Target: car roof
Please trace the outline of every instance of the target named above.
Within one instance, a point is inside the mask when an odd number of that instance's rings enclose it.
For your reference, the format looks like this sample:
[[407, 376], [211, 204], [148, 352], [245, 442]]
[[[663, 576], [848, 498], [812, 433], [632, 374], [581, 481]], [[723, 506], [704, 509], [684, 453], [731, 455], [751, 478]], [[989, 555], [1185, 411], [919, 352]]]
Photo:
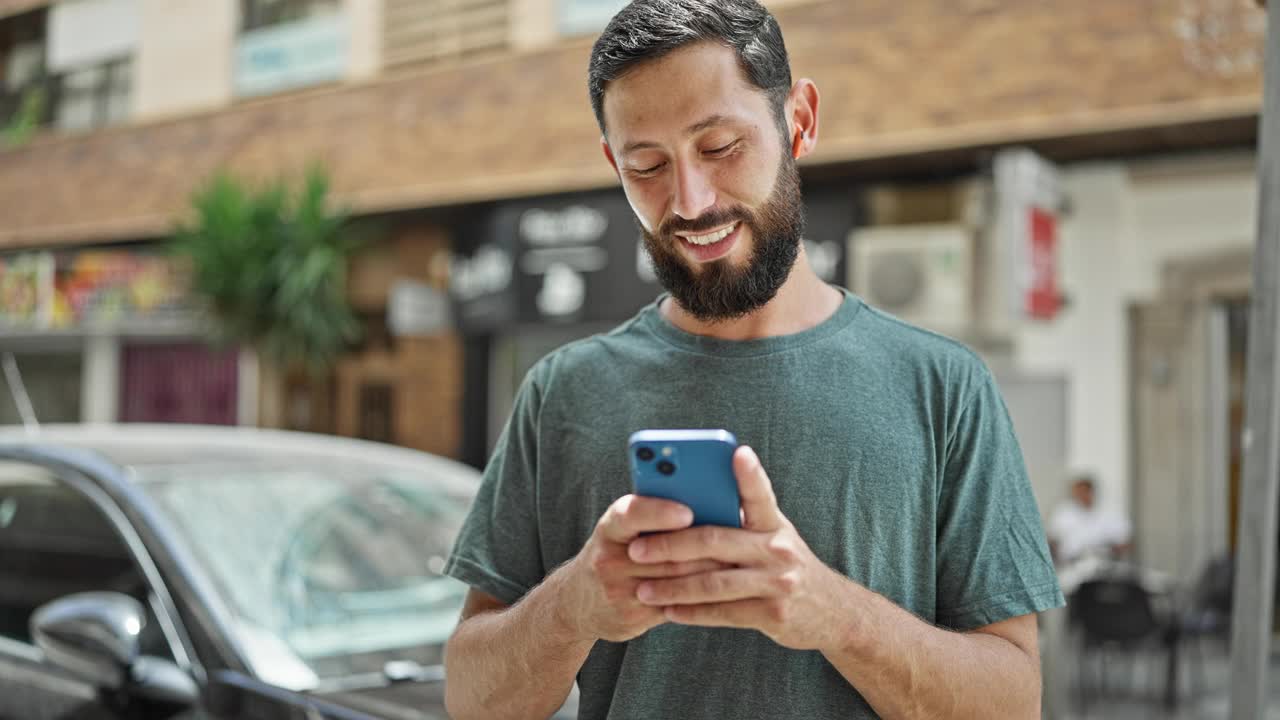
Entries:
[[407, 470], [432, 472], [479, 481], [479, 472], [467, 465], [436, 455], [398, 446], [343, 437], [259, 428], [196, 425], [122, 424], [70, 424], [66, 425], [45, 425], [30, 429], [17, 426], [0, 426], [0, 446], [8, 444], [89, 450], [122, 467], [139, 467], [195, 463], [294, 458], [301, 460], [375, 464], [385, 468], [399, 466]]

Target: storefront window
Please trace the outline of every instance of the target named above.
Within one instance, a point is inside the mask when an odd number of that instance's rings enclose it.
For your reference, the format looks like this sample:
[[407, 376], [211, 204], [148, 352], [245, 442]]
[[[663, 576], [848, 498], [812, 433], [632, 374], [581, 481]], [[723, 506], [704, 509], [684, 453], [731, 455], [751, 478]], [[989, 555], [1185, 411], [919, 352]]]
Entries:
[[0, 129], [8, 129], [12, 132], [17, 124], [36, 126], [47, 125], [52, 117], [52, 107], [50, 85], [46, 70], [45, 11], [35, 11], [0, 21]]
[[[67, 352], [19, 352], [14, 355], [20, 378], [37, 420], [42, 423], [73, 423], [81, 420], [81, 383], [83, 354], [78, 349]], [[18, 410], [16, 388], [11, 387], [5, 374], [0, 373], [0, 426], [23, 423]]]
[[131, 100], [133, 63], [131, 58], [124, 58], [68, 72], [61, 77], [59, 98], [57, 108], [57, 125], [61, 130], [86, 130], [120, 123], [128, 118]]

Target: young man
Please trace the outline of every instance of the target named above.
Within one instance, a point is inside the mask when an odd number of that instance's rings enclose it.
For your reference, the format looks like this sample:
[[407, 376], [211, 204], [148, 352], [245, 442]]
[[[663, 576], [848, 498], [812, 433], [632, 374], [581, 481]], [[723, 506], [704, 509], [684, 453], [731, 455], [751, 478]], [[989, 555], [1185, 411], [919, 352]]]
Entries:
[[1099, 557], [1107, 559], [1121, 557], [1129, 551], [1131, 529], [1128, 520], [1119, 513], [1096, 506], [1095, 498], [1095, 483], [1090, 475], [1080, 475], [1072, 482], [1068, 499], [1057, 506], [1049, 518], [1048, 529], [1051, 553], [1058, 565], [1063, 567], [1070, 566], [1089, 557]]
[[[607, 159], [617, 171], [667, 293], [615, 331], [562, 348], [531, 369], [446, 571], [473, 587], [447, 654], [449, 711], [457, 718], [547, 718], [579, 680], [581, 718], [680, 718], [1039, 717], [1040, 681], [1035, 613], [1062, 603], [1036, 507], [1006, 412], [987, 368], [964, 347], [875, 312], [855, 297], [821, 282], [804, 257], [797, 159], [811, 153], [818, 138], [818, 90], [808, 79], [792, 83], [782, 36], [774, 18], [753, 0], [635, 0], [613, 19], [592, 50], [589, 85]], [[745, 443], [734, 457], [745, 519], [744, 528], [691, 527], [691, 512], [679, 504], [630, 494], [626, 438], [644, 428], [725, 428]]]

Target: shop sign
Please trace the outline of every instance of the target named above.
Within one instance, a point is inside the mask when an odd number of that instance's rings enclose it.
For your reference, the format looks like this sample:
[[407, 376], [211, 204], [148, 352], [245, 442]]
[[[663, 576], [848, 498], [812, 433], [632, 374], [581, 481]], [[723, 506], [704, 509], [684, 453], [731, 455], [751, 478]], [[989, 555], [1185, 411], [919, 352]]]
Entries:
[[163, 255], [122, 251], [88, 251], [56, 255], [52, 324], [55, 329], [79, 327], [116, 325], [128, 321], [185, 318], [191, 311], [189, 293], [190, 282], [189, 273], [174, 260]]
[[453, 301], [453, 313], [459, 328], [467, 332], [487, 332], [506, 326], [513, 319], [513, 278], [515, 262], [511, 250], [503, 244], [486, 242], [468, 252], [464, 246], [449, 255], [449, 292]]
[[508, 205], [500, 214], [497, 232], [515, 233], [519, 256], [517, 282], [517, 321], [527, 323], [617, 322], [625, 319], [656, 297], [662, 289], [637, 259], [640, 236], [630, 205], [621, 191], [607, 191]]
[[407, 279], [401, 279], [394, 282], [389, 292], [387, 325], [391, 333], [399, 337], [436, 335], [446, 332], [452, 325], [449, 300], [444, 293], [425, 283]]
[[8, 328], [59, 330], [115, 328], [138, 322], [183, 321], [190, 319], [189, 274], [172, 259], [158, 254], [113, 250], [54, 253], [26, 253], [0, 258], [0, 325]]
[[236, 46], [235, 86], [237, 94], [242, 97], [269, 94], [339, 80], [345, 75], [347, 67], [347, 24], [345, 14], [338, 12], [251, 31], [241, 36]]
[[605, 270], [609, 264], [609, 250], [602, 245], [610, 226], [610, 218], [604, 210], [584, 204], [574, 204], [564, 207], [536, 207], [522, 211], [518, 224], [518, 232], [521, 248], [520, 269], [526, 285], [530, 279], [537, 288], [533, 306], [537, 313], [528, 319], [547, 320], [577, 319], [582, 316], [587, 299], [587, 276]]
[[1038, 319], [1052, 319], [1059, 309], [1061, 298], [1057, 283], [1056, 253], [1058, 238], [1057, 228], [1058, 220], [1056, 215], [1039, 207], [1030, 207], [1029, 212], [1029, 235], [1027, 269], [1027, 287], [1024, 298], [1024, 310], [1031, 317]]
[[825, 282], [843, 285], [847, 276], [846, 239], [857, 223], [855, 192], [851, 186], [840, 184], [815, 184], [806, 186], [803, 191], [806, 219], [804, 239], [806, 255], [813, 270]]
[[998, 152], [995, 162], [995, 182], [998, 212], [998, 240], [1001, 251], [1007, 254], [1012, 272], [1002, 280], [1009, 287], [1015, 316], [1041, 320], [1052, 320], [1061, 308], [1062, 298], [1058, 282], [1058, 238], [1059, 216], [1063, 201], [1059, 172], [1056, 167], [1030, 150], [1019, 148]]
[[0, 328], [45, 328], [49, 326], [51, 317], [54, 267], [52, 253], [26, 253], [0, 257]]
[[522, 239], [531, 246], [538, 247], [576, 245], [598, 243], [609, 227], [609, 218], [604, 212], [585, 205], [573, 205], [561, 210], [549, 210], [536, 208], [525, 211], [520, 217], [519, 232]]

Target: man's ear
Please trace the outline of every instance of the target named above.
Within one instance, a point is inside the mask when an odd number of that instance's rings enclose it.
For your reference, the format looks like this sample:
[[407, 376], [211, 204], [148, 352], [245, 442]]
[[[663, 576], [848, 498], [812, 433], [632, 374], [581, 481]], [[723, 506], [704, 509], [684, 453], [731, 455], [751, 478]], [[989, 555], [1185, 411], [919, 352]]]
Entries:
[[788, 120], [792, 130], [792, 136], [789, 138], [793, 157], [798, 159], [812, 152], [816, 146], [819, 130], [818, 111], [820, 98], [815, 82], [803, 77], [794, 84], [787, 101]]
[[601, 144], [602, 150], [608, 162], [620, 179], [620, 172], [615, 158], [611, 148], [609, 145], [606, 137], [602, 136], [601, 139]]

